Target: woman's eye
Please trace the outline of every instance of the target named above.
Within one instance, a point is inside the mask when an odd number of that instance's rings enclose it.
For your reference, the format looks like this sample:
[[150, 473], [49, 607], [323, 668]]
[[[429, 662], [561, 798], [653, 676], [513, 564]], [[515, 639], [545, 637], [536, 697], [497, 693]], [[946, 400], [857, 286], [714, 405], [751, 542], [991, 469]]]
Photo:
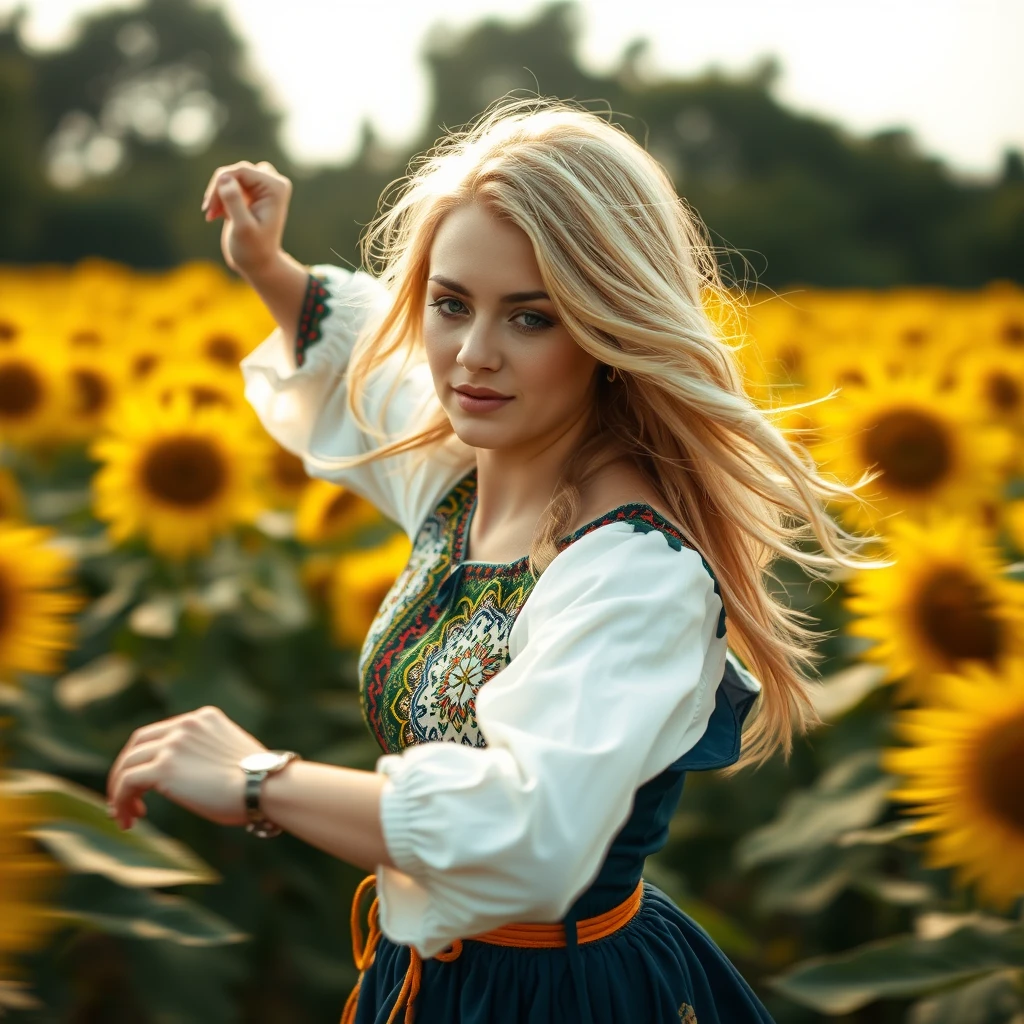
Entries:
[[[519, 323], [513, 320], [515, 328], [523, 333], [533, 333], [544, 330], [554, 325], [552, 321], [540, 314], [530, 311], [520, 311], [515, 317], [522, 317], [533, 318], [534, 323]], [[459, 306], [465, 305], [459, 300], [448, 296], [436, 300], [429, 304], [436, 314], [447, 319], [455, 319], [465, 315], [459, 312], [452, 312], [443, 308], [450, 303], [454, 303]]]

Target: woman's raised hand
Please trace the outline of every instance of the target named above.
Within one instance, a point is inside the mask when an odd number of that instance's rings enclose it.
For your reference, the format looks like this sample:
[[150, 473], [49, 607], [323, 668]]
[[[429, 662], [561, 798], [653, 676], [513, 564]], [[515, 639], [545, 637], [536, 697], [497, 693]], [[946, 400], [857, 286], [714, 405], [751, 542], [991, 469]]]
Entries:
[[204, 194], [202, 209], [207, 221], [223, 215], [224, 223], [221, 238], [221, 248], [226, 264], [234, 271], [247, 278], [257, 275], [262, 268], [271, 264], [281, 252], [281, 245], [292, 188], [291, 180], [281, 174], [267, 161], [256, 163], [241, 161], [234, 164], [219, 167], [212, 176]]

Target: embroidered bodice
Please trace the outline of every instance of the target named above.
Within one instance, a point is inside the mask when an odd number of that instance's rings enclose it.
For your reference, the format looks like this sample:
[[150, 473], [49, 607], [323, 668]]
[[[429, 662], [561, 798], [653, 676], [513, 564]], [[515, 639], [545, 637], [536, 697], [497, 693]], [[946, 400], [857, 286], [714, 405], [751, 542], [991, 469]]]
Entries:
[[[365, 640], [359, 660], [361, 706], [366, 723], [384, 751], [394, 754], [416, 743], [444, 741], [479, 747], [487, 746], [475, 714], [475, 697], [482, 685], [509, 662], [509, 634], [535, 582], [526, 557], [510, 563], [465, 561], [469, 530], [475, 506], [476, 470], [471, 471], [451, 489], [417, 532], [408, 563], [385, 598]], [[672, 547], [690, 546], [679, 530], [651, 507], [641, 502], [620, 506], [578, 529], [559, 543], [560, 550], [594, 530], [611, 522], [629, 522], [636, 531], [659, 530]], [[725, 636], [725, 612], [723, 606], [716, 635]]]

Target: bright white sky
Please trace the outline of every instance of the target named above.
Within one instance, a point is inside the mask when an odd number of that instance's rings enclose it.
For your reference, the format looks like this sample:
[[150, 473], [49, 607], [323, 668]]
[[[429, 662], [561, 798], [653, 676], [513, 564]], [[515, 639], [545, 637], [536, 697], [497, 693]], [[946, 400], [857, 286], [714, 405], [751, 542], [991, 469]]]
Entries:
[[[629, 41], [641, 35], [652, 38], [652, 64], [656, 71], [690, 76], [714, 64], [727, 71], [747, 71], [758, 57], [774, 53], [784, 66], [775, 94], [791, 107], [835, 120], [857, 135], [896, 125], [911, 129], [923, 151], [941, 157], [963, 174], [988, 176], [997, 170], [1005, 146], [1024, 148], [1024, 0], [730, 0], [725, 4], [706, 0], [579, 0], [582, 27], [580, 60], [595, 71], [608, 71]], [[346, 160], [354, 150], [361, 118], [369, 116], [386, 143], [402, 143], [415, 135], [427, 109], [427, 80], [419, 54], [420, 41], [431, 23], [443, 22], [455, 33], [489, 13], [520, 23], [544, 5], [520, 0], [209, 0], [220, 5], [250, 46], [254, 64], [265, 74], [273, 96], [286, 114], [283, 143], [296, 160], [314, 163]], [[77, 13], [113, 6], [135, 7], [133, 0], [20, 0], [28, 11], [28, 37], [33, 46], [50, 47], [67, 39]], [[19, 0], [0, 0], [0, 16], [11, 12]], [[353, 91], [348, 82], [373, 83]]]

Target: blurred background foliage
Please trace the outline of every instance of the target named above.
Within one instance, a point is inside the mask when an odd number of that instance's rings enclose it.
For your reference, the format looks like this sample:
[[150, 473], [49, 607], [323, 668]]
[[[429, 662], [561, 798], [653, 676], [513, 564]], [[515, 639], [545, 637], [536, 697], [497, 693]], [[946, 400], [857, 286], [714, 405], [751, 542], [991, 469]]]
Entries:
[[[422, 133], [408, 151], [392, 152], [381, 145], [367, 123], [359, 155], [347, 165], [309, 168], [295, 165], [277, 142], [280, 114], [273, 109], [240, 41], [216, 9], [184, 0], [151, 0], [138, 11], [106, 11], [85, 18], [77, 40], [65, 50], [29, 54], [19, 42], [17, 14], [0, 33], [0, 184], [0, 260], [27, 263], [102, 256], [141, 268], [168, 268], [193, 257], [219, 258], [217, 232], [194, 214], [213, 167], [239, 160], [268, 160], [297, 183], [285, 246], [308, 262], [330, 261], [332, 251], [355, 263], [359, 227], [371, 218], [383, 187], [403, 173], [408, 157], [432, 144], [444, 126], [458, 127], [511, 88], [610, 105], [626, 128], [661, 161], [722, 244], [737, 248], [752, 260], [752, 270], [764, 285], [881, 286], [922, 283], [973, 288], [995, 278], [1024, 279], [1024, 156], [1008, 149], [998, 180], [984, 184], [962, 182], [940, 161], [919, 153], [909, 132], [894, 130], [863, 138], [848, 135], [836, 124], [788, 111], [771, 94], [780, 68], [769, 60], [745, 77], [709, 76], [652, 82], [643, 77], [643, 41], [628, 45], [617, 68], [605, 78], [589, 74], [577, 62], [578, 19], [573, 4], [555, 3], [521, 26], [490, 20], [461, 31], [435, 31], [424, 42], [432, 101]], [[339, 94], [323, 96], [324, 116], [344, 98], [344, 59], [339, 60]]]
[[239, 41], [216, 10], [183, 0], [152, 0], [140, 10], [93, 14], [67, 50], [31, 55], [19, 41], [17, 16], [0, 33], [0, 548], [0, 1003], [13, 1021], [251, 1024], [336, 1020], [357, 975], [350, 956], [349, 901], [361, 873], [286, 835], [271, 843], [206, 822], [151, 793], [146, 818], [125, 834], [105, 816], [102, 791], [112, 759], [137, 726], [214, 703], [270, 747], [295, 749], [314, 760], [372, 769], [379, 753], [363, 722], [355, 679], [355, 654], [376, 607], [408, 556], [408, 542], [359, 497], [306, 475], [300, 462], [268, 439], [245, 400], [237, 364], [274, 326], [256, 296], [221, 266], [218, 229], [203, 222], [198, 203], [215, 166], [267, 159], [296, 182], [285, 247], [304, 262], [358, 263], [357, 237], [408, 158], [512, 88], [606, 103], [665, 166], [720, 245], [739, 250], [727, 269], [738, 282], [765, 286], [738, 326], [748, 387], [767, 408], [843, 390], [833, 401], [784, 414], [779, 423], [844, 480], [876, 468], [875, 517], [837, 506], [833, 514], [882, 531], [894, 569], [811, 584], [784, 562], [771, 585], [820, 620], [823, 682], [815, 698], [826, 724], [799, 742], [791, 760], [731, 779], [691, 774], [666, 847], [644, 872], [709, 929], [783, 1024], [817, 1021], [994, 1024], [1024, 1019], [1024, 802], [1024, 471], [1024, 165], [1009, 151], [998, 181], [966, 184], [896, 131], [864, 139], [783, 108], [770, 93], [778, 69], [768, 62], [748, 77], [646, 82], [638, 43], [606, 79], [586, 74], [575, 60], [575, 8], [557, 3], [519, 27], [492, 21], [426, 40], [434, 102], [421, 138], [408, 152], [387, 152], [367, 127], [359, 156], [344, 167], [296, 167], [276, 142], [279, 122]]

